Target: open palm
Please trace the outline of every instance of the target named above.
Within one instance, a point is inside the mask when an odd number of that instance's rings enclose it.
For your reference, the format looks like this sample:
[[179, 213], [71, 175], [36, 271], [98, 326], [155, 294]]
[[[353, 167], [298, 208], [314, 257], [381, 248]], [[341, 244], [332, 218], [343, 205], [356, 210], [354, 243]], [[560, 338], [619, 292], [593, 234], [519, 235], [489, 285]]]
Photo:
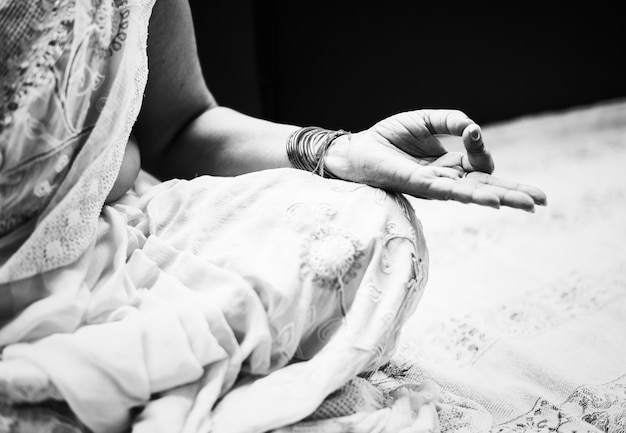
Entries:
[[[353, 134], [349, 143], [344, 139], [334, 153], [328, 155], [328, 166], [334, 173], [347, 180], [364, 183], [381, 188], [405, 193], [418, 197], [442, 200], [452, 200], [495, 207], [506, 206], [532, 211], [535, 205], [545, 205], [546, 195], [538, 188], [491, 176], [494, 169], [494, 163], [490, 153], [483, 143], [480, 127], [459, 110], [418, 110], [398, 114], [382, 120], [367, 130]], [[447, 151], [437, 136], [442, 134], [461, 137], [467, 154]]]

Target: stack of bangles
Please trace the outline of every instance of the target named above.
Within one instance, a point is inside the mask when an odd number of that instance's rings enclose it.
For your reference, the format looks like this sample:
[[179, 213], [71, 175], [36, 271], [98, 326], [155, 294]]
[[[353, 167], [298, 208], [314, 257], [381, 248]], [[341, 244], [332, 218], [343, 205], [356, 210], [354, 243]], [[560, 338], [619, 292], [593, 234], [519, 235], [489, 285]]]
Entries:
[[330, 147], [337, 138], [344, 135], [351, 135], [349, 131], [340, 130], [334, 131], [318, 127], [305, 127], [295, 131], [288, 136], [286, 148], [288, 158], [295, 168], [308, 171], [326, 178], [341, 179], [324, 167], [324, 159]]

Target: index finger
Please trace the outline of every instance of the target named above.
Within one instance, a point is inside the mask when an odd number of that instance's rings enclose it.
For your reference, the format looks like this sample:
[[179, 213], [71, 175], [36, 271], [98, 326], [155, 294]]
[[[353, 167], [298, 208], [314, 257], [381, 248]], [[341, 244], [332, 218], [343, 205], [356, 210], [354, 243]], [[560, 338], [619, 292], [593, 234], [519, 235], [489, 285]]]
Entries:
[[484, 144], [480, 127], [464, 113], [459, 110], [422, 110], [421, 114], [424, 119], [429, 130], [433, 134], [447, 134], [462, 137], [463, 143], [467, 153], [469, 162], [471, 167], [465, 167], [470, 171], [478, 170], [488, 173], [493, 173], [495, 166], [491, 154]]
[[466, 114], [459, 110], [449, 110], [445, 109], [437, 110], [419, 110], [420, 114], [426, 123], [429, 130], [432, 134], [444, 134], [458, 136], [462, 136], [464, 130], [470, 125], [475, 124]]

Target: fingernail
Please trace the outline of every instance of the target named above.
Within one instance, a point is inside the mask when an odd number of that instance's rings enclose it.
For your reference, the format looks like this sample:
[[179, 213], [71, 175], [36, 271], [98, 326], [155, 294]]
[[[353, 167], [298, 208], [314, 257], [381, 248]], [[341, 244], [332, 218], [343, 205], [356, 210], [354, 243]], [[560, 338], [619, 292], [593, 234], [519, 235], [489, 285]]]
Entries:
[[471, 138], [475, 141], [476, 141], [480, 140], [481, 136], [480, 130], [478, 126], [475, 126], [470, 133]]

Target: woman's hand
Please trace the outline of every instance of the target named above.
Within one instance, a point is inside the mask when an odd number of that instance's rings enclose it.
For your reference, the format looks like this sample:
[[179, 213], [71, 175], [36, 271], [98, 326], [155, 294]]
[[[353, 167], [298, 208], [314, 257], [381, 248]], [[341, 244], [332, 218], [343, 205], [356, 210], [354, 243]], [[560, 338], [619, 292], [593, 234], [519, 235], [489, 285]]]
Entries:
[[[546, 195], [538, 188], [490, 176], [494, 169], [494, 162], [483, 142], [480, 127], [459, 110], [417, 110], [398, 114], [382, 120], [367, 130], [337, 139], [330, 149], [326, 159], [326, 167], [340, 178], [390, 190], [406, 193], [417, 197], [473, 203], [498, 208], [504, 205], [533, 212], [535, 205], [546, 205]], [[461, 137], [467, 154], [447, 151], [435, 135], [452, 135]]]

